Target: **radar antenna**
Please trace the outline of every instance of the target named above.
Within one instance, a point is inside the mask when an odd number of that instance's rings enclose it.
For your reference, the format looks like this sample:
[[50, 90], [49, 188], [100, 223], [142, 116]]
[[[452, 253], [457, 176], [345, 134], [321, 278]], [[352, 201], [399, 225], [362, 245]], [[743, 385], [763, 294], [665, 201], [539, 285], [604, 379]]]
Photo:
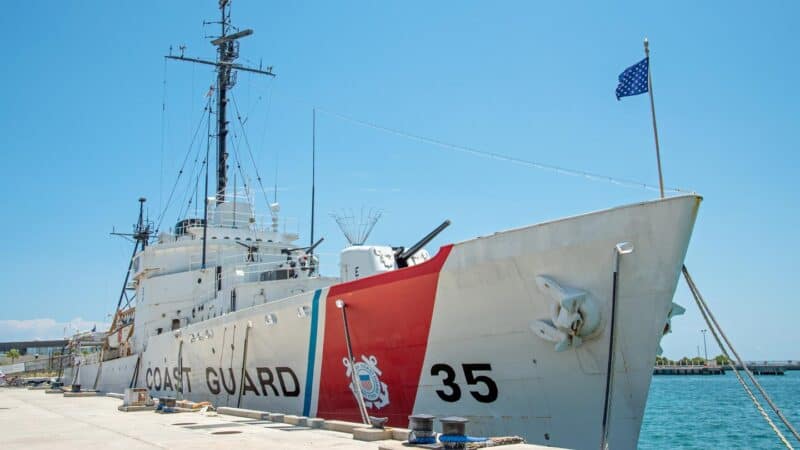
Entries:
[[336, 222], [351, 246], [363, 245], [372, 231], [375, 225], [382, 215], [382, 211], [371, 209], [365, 212], [363, 207], [358, 214], [351, 210], [344, 210], [339, 213], [330, 213]]

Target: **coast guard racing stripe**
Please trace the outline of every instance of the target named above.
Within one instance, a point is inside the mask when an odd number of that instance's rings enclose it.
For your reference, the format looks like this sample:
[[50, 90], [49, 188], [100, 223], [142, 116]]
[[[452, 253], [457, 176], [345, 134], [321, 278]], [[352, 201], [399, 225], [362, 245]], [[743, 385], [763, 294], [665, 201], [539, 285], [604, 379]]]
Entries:
[[[324, 418], [360, 422], [361, 418], [351, 386], [350, 370], [355, 370], [369, 415], [389, 418], [389, 425], [406, 426], [414, 406], [429, 334], [439, 274], [453, 245], [443, 246], [433, 258], [419, 265], [332, 286], [325, 300], [325, 323], [317, 415]], [[341, 311], [334, 305], [337, 298], [345, 301], [355, 364], [351, 368], [348, 359]]]

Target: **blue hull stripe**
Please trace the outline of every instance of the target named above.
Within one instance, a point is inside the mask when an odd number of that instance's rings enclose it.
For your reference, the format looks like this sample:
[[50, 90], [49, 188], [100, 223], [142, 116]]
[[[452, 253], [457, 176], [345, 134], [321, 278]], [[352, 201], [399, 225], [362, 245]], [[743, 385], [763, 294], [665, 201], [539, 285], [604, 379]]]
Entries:
[[311, 309], [312, 311], [310, 329], [310, 335], [307, 366], [304, 403], [303, 412], [303, 416], [309, 416], [313, 389], [314, 366], [316, 355], [316, 349], [319, 307], [319, 301], [321, 290], [316, 290], [314, 294]]

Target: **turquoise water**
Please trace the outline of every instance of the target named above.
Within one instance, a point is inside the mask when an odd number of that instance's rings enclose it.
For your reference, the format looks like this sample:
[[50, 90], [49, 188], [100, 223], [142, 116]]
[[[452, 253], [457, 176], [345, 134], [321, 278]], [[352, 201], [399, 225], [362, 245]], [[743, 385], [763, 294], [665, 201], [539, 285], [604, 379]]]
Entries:
[[[722, 376], [654, 376], [652, 381], [639, 442], [639, 449], [775, 449], [784, 448], [772, 430], [755, 408], [734, 375], [729, 372]], [[789, 371], [783, 376], [761, 376], [757, 378], [778, 407], [795, 427], [800, 427], [800, 371]], [[800, 449], [800, 445], [773, 415], [773, 419], [793, 446]], [[765, 408], [769, 410], [768, 405], [762, 401]]]

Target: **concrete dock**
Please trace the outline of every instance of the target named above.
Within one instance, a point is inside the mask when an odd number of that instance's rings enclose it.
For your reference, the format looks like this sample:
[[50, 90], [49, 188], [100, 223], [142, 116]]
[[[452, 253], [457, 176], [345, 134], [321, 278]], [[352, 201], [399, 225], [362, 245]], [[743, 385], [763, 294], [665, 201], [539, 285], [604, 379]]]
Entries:
[[351, 434], [226, 415], [209, 416], [198, 413], [157, 414], [150, 411], [124, 413], [116, 409], [122, 403], [116, 398], [101, 396], [66, 398], [60, 395], [46, 395], [41, 391], [22, 389], [0, 389], [0, 440], [2, 449], [50, 449], [54, 448], [84, 450], [91, 448], [146, 449], [158, 448], [203, 449], [215, 448], [262, 449], [300, 449], [323, 448], [377, 450], [379, 443], [354, 441]]
[[[314, 449], [318, 448], [355, 449], [403, 448], [400, 441], [392, 440], [365, 442], [355, 440], [350, 433], [268, 421], [264, 418], [247, 418], [224, 414], [207, 414], [196, 412], [157, 414], [152, 411], [124, 412], [117, 410], [122, 402], [117, 398], [99, 395], [84, 397], [66, 397], [56, 394], [46, 395], [44, 391], [13, 388], [0, 388], [0, 449], [68, 449], [85, 450], [89, 448], [149, 449], [154, 448], [196, 449], [223, 448], [250, 449]], [[522, 444], [498, 447], [505, 450], [541, 449], [545, 447]]]

